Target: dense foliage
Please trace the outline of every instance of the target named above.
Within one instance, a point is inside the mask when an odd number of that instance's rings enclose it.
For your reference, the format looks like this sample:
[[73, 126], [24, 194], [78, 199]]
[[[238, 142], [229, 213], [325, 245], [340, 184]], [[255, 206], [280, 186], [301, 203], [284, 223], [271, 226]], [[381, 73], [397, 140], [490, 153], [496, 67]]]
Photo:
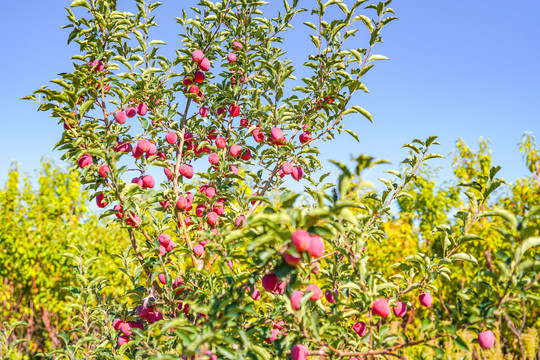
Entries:
[[[537, 300], [540, 238], [534, 201], [513, 209], [510, 203], [490, 201], [505, 182], [485, 157], [473, 164], [462, 143], [455, 170], [463, 190], [447, 189], [434, 192], [426, 162], [442, 156], [431, 151], [438, 144], [434, 136], [404, 145], [409, 152], [399, 169], [389, 170], [381, 192], [368, 187], [363, 178], [364, 170], [381, 163], [367, 156], [358, 156], [352, 169], [336, 161], [341, 173], [336, 184], [325, 183], [326, 175], [314, 180], [312, 174], [319, 169], [317, 142], [332, 139], [343, 130], [342, 120], [345, 115], [372, 116], [356, 103], [355, 92], [368, 90], [361, 78], [384, 56], [373, 54], [384, 26], [396, 19], [387, 2], [316, 0], [307, 25], [312, 43], [299, 81], [294, 76], [295, 68], [278, 46], [299, 13], [298, 1], [284, 2], [279, 15], [270, 19], [264, 17], [264, 1], [252, 0], [202, 1], [178, 18], [182, 46], [171, 60], [159, 54], [163, 42], [151, 38], [150, 29], [156, 25], [152, 12], [158, 5], [136, 0], [137, 14], [119, 11], [114, 0], [75, 0], [71, 6], [86, 12], [78, 17], [68, 8], [71, 31], [68, 39], [79, 44], [80, 53], [74, 56], [74, 70], [28, 96], [61, 122], [65, 130], [57, 148], [80, 166], [82, 182], [107, 217], [126, 229], [131, 245], [116, 254], [129, 287], [121, 298], [106, 294], [119, 285], [105, 277], [95, 277], [82, 249], [69, 257], [75, 262], [77, 286], [68, 289], [82, 303], [74, 320], [77, 330], [61, 336], [64, 345], [46, 356], [53, 358], [138, 359], [237, 359], [312, 358], [445, 357], [445, 341], [478, 356], [490, 356], [499, 331], [514, 333], [518, 345], [503, 340], [506, 351], [525, 355], [522, 338], [528, 315]], [[292, 193], [285, 186], [288, 176], [307, 184], [304, 194]], [[397, 250], [404, 247], [392, 235], [400, 232], [410, 240], [411, 255], [404, 257]], [[360, 40], [365, 33], [366, 48], [350, 48], [351, 39]], [[392, 218], [391, 207], [397, 202], [401, 210], [399, 218]], [[538, 193], [537, 183], [530, 183], [528, 191]], [[476, 338], [472, 343], [464, 340], [464, 332]], [[162, 168], [165, 176], [156, 176], [155, 168]], [[534, 153], [530, 138], [528, 155]]]
[[[63, 288], [73, 283], [72, 262], [61, 254], [73, 251], [73, 246], [83, 247], [89, 263], [97, 261], [96, 275], [105, 276], [112, 281], [120, 282], [121, 278], [116, 266], [107, 255], [113, 242], [118, 247], [127, 245], [119, 227], [111, 223], [104, 226], [98, 222], [98, 217], [89, 211], [87, 193], [81, 191], [78, 169], [63, 169], [44, 161], [40, 175], [36, 179], [20, 173], [15, 165], [9, 170], [7, 183], [0, 190], [0, 249], [0, 279], [0, 300], [3, 305], [0, 310], [0, 345], [10, 346], [29, 354], [47, 350], [61, 346], [59, 333], [71, 328], [69, 324], [72, 318], [70, 307], [74, 299], [67, 298]], [[124, 286], [118, 286], [112, 291], [118, 295], [124, 292]], [[2, 349], [0, 357], [6, 355], [8, 349]], [[7, 358], [15, 357], [15, 352], [10, 354]]]

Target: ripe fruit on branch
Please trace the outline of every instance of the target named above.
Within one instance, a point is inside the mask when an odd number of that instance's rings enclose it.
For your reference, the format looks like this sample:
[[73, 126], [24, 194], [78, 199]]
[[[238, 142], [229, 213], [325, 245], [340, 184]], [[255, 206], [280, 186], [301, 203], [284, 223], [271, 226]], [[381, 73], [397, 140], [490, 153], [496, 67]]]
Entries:
[[120, 141], [118, 141], [116, 146], [115, 146], [113, 150], [116, 152], [129, 153], [131, 150], [131, 145], [128, 143], [123, 143]]
[[125, 335], [122, 335], [118, 337], [118, 346], [121, 346], [129, 342], [130, 341], [130, 337]]
[[208, 159], [210, 164], [218, 166], [220, 159], [218, 154], [217, 153], [214, 153], [210, 154]]
[[213, 128], [211, 129], [210, 129], [208, 134], [208, 138], [212, 140], [215, 140], [217, 137], [218, 132], [217, 129]]
[[142, 177], [143, 188], [153, 188], [155, 184], [155, 181], [152, 175], [146, 175]]
[[115, 118], [118, 123], [120, 124], [124, 124], [126, 122], [127, 118], [127, 116], [125, 112], [121, 111], [117, 111], [115, 114]]
[[171, 144], [171, 145], [176, 143], [178, 139], [178, 137], [176, 133], [174, 132], [168, 132], [166, 135], [166, 139], [167, 143]]
[[114, 211], [116, 212], [115, 215], [118, 218], [122, 218], [124, 217], [123, 208], [121, 205], [115, 205], [113, 208]]
[[170, 243], [171, 241], [171, 237], [167, 234], [160, 234], [158, 237], [158, 241], [162, 246], [167, 247]]
[[293, 167], [293, 170], [291, 174], [292, 178], [298, 181], [302, 179], [304, 173], [302, 167], [298, 166], [297, 167]]
[[199, 94], [199, 87], [196, 85], [191, 85], [189, 89], [189, 93], [197, 95]]
[[283, 256], [284, 259], [286, 263], [292, 266], [296, 266], [302, 263], [302, 258], [300, 257], [298, 257], [288, 253], [284, 253]]
[[404, 317], [407, 311], [407, 307], [405, 303], [401, 302], [397, 302], [393, 308], [392, 308], [394, 315], [398, 317]]
[[79, 167], [82, 168], [93, 165], [93, 160], [91, 155], [87, 154], [83, 154], [78, 160]]
[[104, 177], [102, 178], [106, 178], [108, 177], [108, 173], [110, 173], [110, 168], [106, 164], [102, 164], [99, 168], [98, 173], [99, 171], [100, 176]]
[[234, 157], [238, 157], [241, 153], [242, 148], [241, 147], [240, 145], [233, 145], [230, 149], [230, 155]]
[[145, 116], [147, 112], [148, 108], [146, 104], [144, 103], [139, 103], [137, 107], [137, 114], [139, 114], [141, 116]]
[[164, 273], [160, 273], [158, 276], [159, 281], [164, 285], [168, 283], [167, 282], [166, 277]]
[[199, 83], [203, 83], [205, 79], [205, 76], [203, 72], [199, 71], [197, 71], [194, 76], [194, 78], [195, 82]]
[[241, 228], [245, 227], [246, 223], [246, 219], [245, 217], [241, 215], [235, 219], [235, 227], [237, 228]]
[[261, 298], [261, 294], [259, 290], [255, 288], [252, 294], [251, 295], [252, 299], [257, 301], [258, 300]]
[[288, 175], [292, 173], [293, 169], [293, 167], [291, 163], [289, 162], [284, 162], [282, 165], [282, 170], [285, 175]]
[[302, 291], [296, 290], [298, 291], [294, 291], [291, 296], [291, 302], [293, 309], [298, 310], [300, 309], [300, 303], [301, 299], [304, 294]]
[[258, 143], [264, 142], [266, 140], [266, 136], [260, 131], [260, 128], [255, 128], [252, 133], [254, 140]]
[[363, 322], [358, 322], [353, 325], [353, 330], [361, 337], [365, 336], [367, 332], [367, 327], [365, 323]]
[[243, 45], [238, 41], [234, 41], [232, 45], [233, 49], [235, 50], [239, 50], [243, 49]]
[[219, 218], [217, 213], [212, 211], [213, 212], [208, 213], [207, 217], [209, 225], [216, 225], [218, 222]]
[[374, 302], [372, 306], [372, 310], [375, 315], [378, 315], [385, 318], [389, 316], [390, 312], [390, 308], [388, 303], [386, 299], [382, 298], [380, 298]]
[[265, 274], [262, 278], [262, 283], [263, 287], [266, 291], [273, 292], [275, 291], [279, 280], [277, 276], [273, 273], [268, 273], [270, 274]]
[[311, 240], [310, 245], [308, 249], [309, 252], [312, 257], [320, 257], [324, 255], [324, 242], [322, 238], [318, 235], [313, 235], [312, 237], [311, 235]]
[[209, 109], [205, 107], [201, 107], [199, 110], [199, 114], [203, 117], [207, 117], [209, 114]]
[[298, 250], [298, 251], [302, 252], [306, 251], [310, 248], [311, 242], [311, 235], [306, 231], [302, 229], [299, 229], [294, 232], [291, 236], [291, 240]]
[[244, 154], [241, 156], [241, 160], [242, 159], [246, 161], [250, 160], [251, 158], [251, 152], [249, 148], [247, 148], [244, 150]]
[[117, 318], [113, 320], [113, 328], [116, 330], [120, 330], [120, 328], [123, 323], [123, 321], [121, 319]]
[[143, 187], [143, 182], [141, 177], [136, 177], [132, 179], [131, 183], [134, 183], [140, 186], [141, 187]]
[[215, 143], [217, 148], [222, 149], [226, 147], [226, 139], [223, 137], [218, 137]]
[[198, 244], [196, 244], [193, 249], [194, 253], [197, 257], [200, 257], [204, 256], [204, 247], [202, 245]]
[[298, 345], [294, 345], [291, 349], [291, 356], [292, 360], [307, 360], [308, 358], [309, 352], [306, 346], [296, 344]]
[[306, 292], [313, 291], [313, 293], [310, 298], [310, 300], [315, 301], [320, 299], [321, 297], [322, 299], [323, 294], [320, 288], [315, 284], [311, 284], [306, 288]]
[[207, 197], [212, 198], [217, 195], [217, 192], [215, 188], [209, 186], [208, 188], [207, 186], [204, 192]]
[[149, 151], [150, 149], [150, 142], [146, 139], [142, 139], [140, 140], [139, 140], [136, 147], [140, 150], [138, 151], [144, 152], [142, 153]]
[[420, 303], [425, 307], [430, 307], [432, 303], [432, 297], [430, 293], [422, 293], [421, 295], [420, 293], [419, 299]]
[[194, 174], [194, 170], [192, 166], [187, 164], [184, 164], [180, 166], [179, 171], [182, 176], [188, 179], [190, 179], [192, 178]]
[[128, 107], [125, 112], [126, 112], [127, 117], [131, 118], [137, 115], [137, 111], [135, 107]]
[[334, 292], [328, 289], [325, 292], [325, 296], [326, 300], [330, 303], [336, 303], [336, 300], [334, 295], [335, 291]]
[[131, 326], [131, 324], [129, 323], [123, 323], [120, 327], [121, 332], [126, 336], [128, 336], [132, 335]]
[[192, 84], [193, 80], [191, 79], [189, 75], [186, 75], [183, 80], [183, 84], [186, 86], [190, 86], [188, 85]]
[[306, 131], [300, 135], [299, 138], [300, 142], [303, 144], [308, 142], [312, 140], [312, 137], [310, 132], [308, 131]]
[[237, 58], [236, 54], [232, 53], [229, 53], [227, 57], [227, 58], [229, 62], [229, 63], [233, 63], [236, 62]]
[[229, 112], [231, 116], [235, 117], [240, 115], [240, 106], [238, 105], [234, 105], [234, 104], [229, 106]]
[[170, 169], [166, 168], [164, 168], [164, 173], [169, 180], [173, 180], [174, 176], [174, 175]]
[[192, 59], [195, 63], [199, 64], [204, 58], [204, 54], [201, 50], [197, 49], [192, 53]]
[[271, 336], [265, 339], [265, 341], [267, 344], [271, 344], [277, 340], [278, 336], [280, 333], [278, 329], [271, 329]]
[[99, 193], [96, 198], [96, 202], [98, 207], [103, 208], [107, 206], [108, 204], [108, 202], [106, 201], [103, 193]]
[[478, 335], [478, 342], [483, 349], [490, 349], [495, 343], [496, 338], [493, 332], [489, 330], [481, 332]]
[[205, 58], [204, 59], [203, 58], [199, 64], [199, 68], [203, 71], [209, 71], [211, 66], [210, 63], [209, 59]]
[[286, 142], [286, 139], [281, 129], [277, 127], [274, 127], [271, 131], [271, 138], [274, 142], [279, 143]]

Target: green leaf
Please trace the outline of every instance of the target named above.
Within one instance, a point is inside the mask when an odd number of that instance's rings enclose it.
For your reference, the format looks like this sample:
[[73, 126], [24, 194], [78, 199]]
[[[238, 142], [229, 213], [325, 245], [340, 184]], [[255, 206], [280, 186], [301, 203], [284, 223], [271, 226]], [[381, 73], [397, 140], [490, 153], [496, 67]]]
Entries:
[[348, 109], [343, 112], [343, 115], [345, 115], [353, 113], [359, 113], [366, 117], [370, 122], [373, 122], [372, 115], [365, 109], [359, 106], [355, 105]]
[[380, 60], [390, 60], [389, 58], [382, 55], [371, 55], [368, 61], [368, 62]]
[[146, 69], [145, 69], [142, 74], [142, 77], [144, 77], [149, 74], [151, 74], [157, 72], [162, 72], [163, 70], [159, 68], [151, 67]]
[[85, 0], [75, 0], [71, 3], [70, 7], [84, 7], [88, 9], [89, 10], [91, 10], [91, 8], [87, 1]]
[[522, 257], [530, 248], [535, 247], [540, 245], [540, 237], [531, 237], [527, 239], [517, 248], [514, 258], [518, 263], [520, 261]]
[[165, 42], [161, 40], [153, 40], [148, 43], [148, 46], [159, 45], [166, 45], [166, 42]]
[[475, 257], [469, 254], [463, 253], [457, 253], [459, 254], [454, 254], [449, 257], [450, 260], [457, 261], [455, 260], [474, 262], [472, 263], [478, 264], [478, 263]]
[[467, 352], [469, 352], [469, 349], [467, 345], [463, 339], [461, 337], [457, 336], [457, 337], [453, 339], [454, 342], [458, 347]]
[[346, 132], [350, 135], [358, 142], [360, 142], [359, 138], [358, 137], [352, 130], [346, 129], [345, 128], [345, 132]]
[[493, 209], [495, 210], [487, 211], [485, 212], [480, 214], [479, 217], [483, 217], [496, 216], [503, 218], [513, 229], [516, 229], [518, 225], [518, 222], [516, 218], [513, 214], [506, 210], [502, 209]]

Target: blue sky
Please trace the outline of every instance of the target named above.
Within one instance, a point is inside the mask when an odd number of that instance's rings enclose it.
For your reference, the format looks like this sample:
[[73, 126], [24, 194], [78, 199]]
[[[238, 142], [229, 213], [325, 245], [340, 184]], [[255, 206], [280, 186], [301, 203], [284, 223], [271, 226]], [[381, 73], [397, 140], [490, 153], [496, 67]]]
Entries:
[[[540, 10], [540, 2], [535, 0], [512, 2], [493, 0], [462, 1], [394, 0], [392, 6], [400, 20], [392, 23], [383, 32], [384, 42], [374, 52], [391, 57], [390, 61], [380, 62], [364, 80], [372, 93], [356, 97], [357, 103], [372, 112], [374, 124], [360, 117], [349, 117], [345, 122], [346, 127], [354, 130], [360, 137], [360, 144], [344, 133], [337, 141], [321, 145], [323, 163], [330, 172], [336, 169], [326, 160], [333, 159], [345, 161], [352, 155], [366, 154], [392, 161], [395, 168], [406, 153], [400, 146], [416, 138], [438, 135], [442, 145], [437, 151], [447, 157], [459, 136], [473, 147], [480, 137], [490, 138], [494, 162], [502, 166], [501, 176], [510, 181], [528, 173], [519, 153], [518, 144], [524, 131], [532, 131], [540, 141], [540, 93], [537, 88], [540, 83], [540, 30], [535, 19]], [[36, 104], [18, 99], [45, 84], [61, 72], [71, 70], [70, 58], [78, 49], [66, 45], [69, 30], [59, 29], [66, 23], [64, 7], [71, 1], [30, 0], [25, 2], [9, 1], [3, 6], [4, 19], [0, 24], [3, 48], [0, 64], [3, 71], [0, 87], [1, 128], [3, 149], [0, 159], [0, 185], [7, 179], [6, 172], [13, 160], [18, 161], [21, 170], [31, 172], [38, 168], [42, 155], [60, 159], [60, 154], [51, 150], [60, 137], [62, 127], [45, 113], [36, 113]], [[160, 26], [153, 34], [173, 46], [179, 31], [173, 17], [179, 15], [182, 7], [195, 4], [194, 0], [164, 0], [165, 4], [157, 13], [157, 21]], [[307, 44], [306, 30], [298, 18], [295, 31], [288, 33], [284, 48], [299, 70], [305, 51], [299, 44]], [[432, 162], [443, 167], [442, 180], [451, 177], [451, 161], [447, 159]], [[299, 0], [306, 7], [314, 2], [310, 0]], [[363, 47], [365, 43], [353, 43], [352, 47]]]

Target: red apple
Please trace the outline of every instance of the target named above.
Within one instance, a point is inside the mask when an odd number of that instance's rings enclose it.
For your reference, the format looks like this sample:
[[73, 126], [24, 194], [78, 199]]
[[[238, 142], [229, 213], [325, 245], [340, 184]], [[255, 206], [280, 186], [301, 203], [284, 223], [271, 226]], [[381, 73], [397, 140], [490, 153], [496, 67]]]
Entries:
[[201, 50], [197, 49], [192, 53], [192, 59], [195, 63], [199, 64], [204, 58], [204, 54]]
[[407, 307], [405, 303], [401, 302], [397, 302], [393, 308], [392, 308], [394, 315], [398, 317], [404, 317], [407, 311]]
[[199, 68], [203, 71], [209, 71], [211, 66], [209, 59], [205, 58], [203, 58], [199, 64]]
[[197, 257], [200, 257], [204, 256], [204, 247], [202, 245], [198, 244], [196, 244], [193, 249], [194, 253]]
[[389, 316], [390, 312], [390, 308], [388, 303], [386, 299], [382, 298], [380, 298], [374, 302], [372, 306], [372, 310], [375, 315], [378, 315], [385, 318]]
[[292, 266], [296, 266], [302, 263], [302, 259], [301, 257], [297, 257], [293, 255], [288, 253], [284, 253], [283, 256], [284, 259], [286, 263]]
[[234, 157], [238, 157], [241, 153], [242, 148], [241, 147], [240, 145], [233, 145], [230, 149], [230, 155]]
[[425, 307], [430, 307], [432, 303], [432, 298], [431, 294], [427, 293], [423, 293], [419, 296], [419, 300], [422, 306], [423, 305]]
[[308, 249], [309, 252], [312, 257], [320, 257], [324, 255], [324, 242], [322, 238], [318, 235], [315, 235], [311, 236], [311, 241], [310, 245]]
[[303, 252], [308, 250], [311, 244], [311, 235], [306, 231], [302, 229], [299, 229], [294, 232], [291, 236], [291, 240], [292, 242], [300, 252]]
[[99, 168], [98, 173], [99, 171], [100, 176], [104, 177], [102, 178], [107, 178], [110, 171], [110, 169], [106, 164], [102, 164]]
[[148, 108], [146, 104], [144, 103], [139, 103], [137, 107], [137, 113], [141, 116], [145, 116], [147, 112]]
[[205, 79], [205, 76], [203, 72], [199, 71], [197, 71], [194, 76], [194, 78], [195, 82], [199, 83], [203, 83]]
[[171, 145], [176, 143], [178, 139], [178, 137], [176, 133], [174, 132], [168, 132], [166, 135], [166, 139], [167, 143], [171, 144]]
[[367, 332], [367, 327], [365, 323], [363, 322], [358, 322], [353, 325], [353, 330], [361, 337], [365, 336]]
[[293, 309], [298, 310], [300, 309], [300, 303], [301, 299], [304, 294], [302, 291], [297, 290], [296, 292], [295, 290], [291, 296], [291, 301]]
[[496, 338], [493, 332], [489, 330], [488, 330], [478, 334], [478, 341], [480, 345], [483, 349], [490, 349], [495, 343]]
[[120, 124], [124, 124], [126, 122], [127, 118], [127, 116], [125, 112], [121, 111], [117, 111], [115, 114], [115, 118], [118, 123]]
[[298, 181], [302, 179], [304, 173], [302, 167], [298, 166], [297, 167], [293, 167], [293, 170], [291, 174], [292, 178]]
[[193, 167], [192, 166], [187, 164], [184, 164], [180, 166], [179, 171], [182, 176], [188, 178], [186, 179], [190, 179], [193, 177], [194, 173]]
[[322, 299], [323, 294], [320, 288], [315, 284], [311, 284], [306, 288], [306, 292], [312, 291], [313, 293], [310, 298], [310, 300], [315, 301], [320, 299], [321, 297]]
[[136, 116], [137, 112], [136, 108], [134, 107], [129, 107], [125, 109], [127, 117], [131, 118], [135, 116]]
[[83, 154], [78, 160], [79, 167], [82, 168], [93, 165], [93, 160], [91, 155], [87, 154]]
[[309, 355], [309, 352], [306, 346], [302, 345], [294, 345], [291, 349], [291, 356], [292, 360], [307, 360]]
[[104, 196], [103, 193], [99, 193], [96, 198], [96, 202], [98, 207], [103, 208], [107, 206], [108, 204], [108, 202], [106, 201]]
[[279, 280], [277, 276], [273, 273], [268, 273], [262, 277], [262, 284], [265, 290], [270, 292], [274, 292], [276, 289]]

